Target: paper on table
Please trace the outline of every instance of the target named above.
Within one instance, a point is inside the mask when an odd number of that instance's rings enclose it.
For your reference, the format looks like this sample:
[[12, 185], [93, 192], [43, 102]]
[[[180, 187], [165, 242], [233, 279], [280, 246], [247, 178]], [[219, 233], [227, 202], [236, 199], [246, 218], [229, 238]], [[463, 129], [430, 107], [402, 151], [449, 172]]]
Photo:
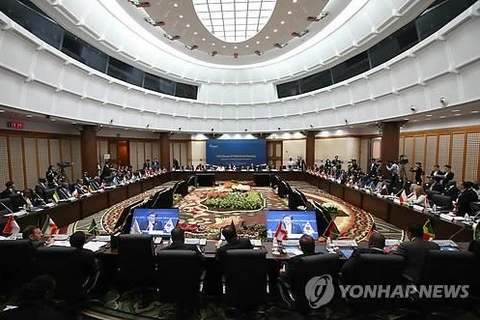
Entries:
[[290, 256], [296, 256], [302, 254], [302, 251], [300, 249], [293, 247], [287, 247], [289, 248], [284, 248], [286, 253]]
[[356, 247], [358, 246], [355, 240], [333, 240], [332, 242], [333, 246], [340, 247], [348, 247], [346, 246]]
[[98, 251], [99, 249], [107, 244], [107, 242], [95, 241], [90, 241], [84, 245], [84, 248], [90, 250], [94, 252]]
[[64, 241], [60, 240], [59, 241], [55, 241], [50, 245], [53, 246], [70, 247], [70, 242], [68, 241], [62, 240]]

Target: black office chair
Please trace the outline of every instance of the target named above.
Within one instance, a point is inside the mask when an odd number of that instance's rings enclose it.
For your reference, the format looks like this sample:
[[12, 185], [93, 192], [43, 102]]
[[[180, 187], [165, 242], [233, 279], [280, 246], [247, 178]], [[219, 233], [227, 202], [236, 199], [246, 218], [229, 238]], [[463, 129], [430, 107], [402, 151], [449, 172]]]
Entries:
[[72, 247], [58, 247], [53, 246], [49, 247], [41, 247], [37, 249], [35, 265], [35, 270], [37, 275], [49, 274], [56, 280], [56, 289], [55, 294], [56, 298], [72, 303], [80, 303], [89, 299], [88, 295], [95, 285], [97, 281], [99, 274], [98, 268], [94, 269], [91, 273], [84, 268], [84, 262], [77, 253], [77, 249]]
[[445, 210], [449, 210], [453, 208], [452, 199], [450, 196], [448, 196], [440, 194], [432, 194], [432, 202], [436, 205], [438, 210], [440, 211]]
[[440, 192], [427, 189], [428, 190], [425, 190], [426, 195], [427, 193], [427, 197], [430, 201], [431, 199], [432, 201], [433, 195], [441, 195], [441, 193]]
[[224, 287], [223, 289], [225, 300], [228, 306], [244, 309], [253, 309], [261, 304], [265, 301], [267, 292], [267, 273], [266, 254], [264, 251], [249, 249], [238, 249], [226, 251], [223, 262]]
[[[468, 251], [473, 253], [475, 256], [475, 267], [476, 273], [475, 278], [478, 279], [480, 278], [480, 241], [478, 238], [477, 240], [473, 240], [469, 245]], [[480, 284], [478, 284], [478, 280], [473, 286], [470, 291], [470, 293], [477, 297], [480, 297]]]
[[116, 274], [117, 278], [117, 284], [120, 284], [121, 289], [146, 288], [154, 288], [156, 285], [155, 273], [156, 265], [154, 259], [154, 254], [153, 239], [150, 235], [124, 234], [119, 236], [118, 237], [118, 262]]
[[296, 274], [292, 275], [290, 284], [286, 282], [281, 278], [279, 278], [278, 285], [279, 291], [283, 301], [286, 303], [289, 308], [294, 309], [302, 313], [306, 314], [315, 310], [314, 308], [310, 307], [309, 301], [306, 296], [305, 289], [308, 282], [315, 277], [322, 277], [326, 281], [328, 280], [333, 287], [336, 288], [338, 283], [338, 275], [341, 266], [338, 254], [318, 254], [316, 255], [306, 256], [301, 258], [295, 272]]
[[0, 287], [0, 292], [8, 297], [15, 293], [19, 289], [27, 282], [31, 280], [33, 276], [33, 265], [35, 249], [34, 249], [29, 240], [5, 240], [0, 242], [0, 273], [2, 277], [2, 281]]
[[157, 255], [158, 268], [156, 277], [158, 284], [159, 292], [161, 301], [177, 303], [177, 319], [187, 319], [197, 312], [200, 304], [201, 293], [203, 288], [203, 282], [205, 274], [203, 267], [203, 258], [194, 251], [182, 250], [161, 250]]

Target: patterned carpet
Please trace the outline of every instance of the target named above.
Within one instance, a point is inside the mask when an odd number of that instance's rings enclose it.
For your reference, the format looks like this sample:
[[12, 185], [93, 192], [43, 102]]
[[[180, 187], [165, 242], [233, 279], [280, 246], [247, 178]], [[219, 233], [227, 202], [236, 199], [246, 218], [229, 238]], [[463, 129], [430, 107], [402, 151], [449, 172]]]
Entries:
[[[220, 212], [210, 210], [200, 202], [206, 198], [211, 188], [206, 187], [193, 189], [186, 197], [180, 199], [175, 205], [180, 210], [180, 222], [190, 226], [197, 226], [197, 232], [187, 232], [190, 237], [204, 237], [208, 239], [217, 239], [220, 229], [233, 221], [242, 235], [258, 238], [265, 238], [265, 214], [268, 209], [288, 209], [288, 203], [286, 199], [282, 199], [277, 196], [274, 190], [268, 187], [253, 187], [254, 190], [260, 192], [265, 200], [265, 208], [253, 211], [240, 211]], [[403, 239], [404, 235], [402, 230], [377, 218], [366, 212], [320, 190], [305, 182], [291, 181], [291, 186], [304, 192], [307, 198], [322, 203], [328, 202], [333, 203], [339, 207], [339, 212], [334, 215], [334, 220], [340, 232], [340, 239], [354, 239], [358, 241], [365, 241], [368, 233], [374, 224], [380, 232], [390, 239]], [[78, 230], [87, 231], [93, 217], [103, 235], [111, 232], [124, 207], [142, 199], [148, 198], [161, 188], [172, 186], [176, 181], [172, 181], [121, 202], [111, 207], [70, 225], [67, 232], [71, 233]]]

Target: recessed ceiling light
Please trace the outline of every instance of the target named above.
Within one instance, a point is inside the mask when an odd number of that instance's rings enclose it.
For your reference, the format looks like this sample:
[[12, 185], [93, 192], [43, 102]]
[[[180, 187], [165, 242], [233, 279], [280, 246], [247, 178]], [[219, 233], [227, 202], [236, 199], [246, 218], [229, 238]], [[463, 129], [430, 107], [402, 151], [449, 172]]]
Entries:
[[256, 44], [260, 44], [260, 41], [256, 41]]
[[0, 109], [0, 113], [4, 113], [6, 111], [4, 109]]
[[278, 30], [279, 29], [274, 29], [273, 31], [275, 34]]
[[197, 35], [198, 35], [198, 31], [197, 33], [196, 31], [192, 34]]
[[297, 0], [293, 0], [293, 3], [297, 3]]
[[226, 45], [221, 46], [225, 49], [226, 47]]
[[234, 45], [234, 49], [237, 49], [239, 47], [235, 46]]
[[215, 46], [217, 44], [213, 43], [212, 42], [212, 46]]
[[288, 11], [287, 14], [290, 15], [292, 14], [292, 11]]
[[479, 112], [478, 110], [474, 110], [470, 112], [473, 114], [475, 114]]
[[190, 24], [186, 24], [186, 27], [189, 28], [190, 28]]
[[206, 39], [204, 38], [202, 38], [202, 41], [206, 41]]
[[249, 47], [248, 43], [247, 45], [245, 45], [246, 48], [250, 48]]
[[455, 116], [461, 116], [461, 114], [460, 113], [456, 113], [456, 114], [453, 115]]
[[456, 109], [454, 110], [450, 111], [454, 113], [456, 112], [459, 112], [461, 110]]
[[415, 119], [413, 120], [411, 121], [413, 122], [418, 122], [420, 120]]
[[286, 22], [282, 20], [280, 23], [282, 24], [280, 25], [284, 25], [285, 23]]
[[174, 7], [178, 7], [178, 4], [176, 3], [173, 4]]
[[442, 119], [447, 118], [445, 117], [447, 116], [443, 115], [438, 118]]
[[432, 117], [432, 115], [430, 114], [428, 114], [424, 116], [428, 117]]
[[29, 114], [27, 114], [26, 117], [28, 118], [32, 118], [33, 116]]
[[184, 15], [179, 15], [179, 19], [180, 17], [182, 20], [183, 16]]
[[265, 39], [269, 39], [269, 36], [266, 36]]

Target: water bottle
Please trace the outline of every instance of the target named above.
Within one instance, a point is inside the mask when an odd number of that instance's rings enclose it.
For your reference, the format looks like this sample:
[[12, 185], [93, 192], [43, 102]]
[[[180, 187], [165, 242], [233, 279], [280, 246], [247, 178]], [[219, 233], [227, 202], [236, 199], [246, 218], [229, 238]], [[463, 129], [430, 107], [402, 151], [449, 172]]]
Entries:
[[433, 213], [436, 213], [437, 211], [437, 205], [435, 204], [434, 203], [432, 207]]
[[470, 218], [468, 214], [466, 213], [464, 217], [464, 221], [466, 222], [470, 222]]
[[329, 249], [332, 247], [332, 241], [330, 237], [327, 237], [326, 244], [326, 248]]

